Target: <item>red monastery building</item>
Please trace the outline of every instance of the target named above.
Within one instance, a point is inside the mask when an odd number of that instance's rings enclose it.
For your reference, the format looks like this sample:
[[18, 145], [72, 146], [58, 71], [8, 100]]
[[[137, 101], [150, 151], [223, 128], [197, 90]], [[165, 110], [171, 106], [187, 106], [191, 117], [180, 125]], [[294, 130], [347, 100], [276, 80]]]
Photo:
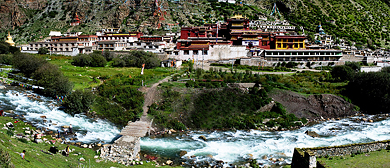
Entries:
[[77, 14], [77, 12], [76, 12], [74, 17], [71, 21], [70, 26], [76, 26], [80, 24], [80, 20]]

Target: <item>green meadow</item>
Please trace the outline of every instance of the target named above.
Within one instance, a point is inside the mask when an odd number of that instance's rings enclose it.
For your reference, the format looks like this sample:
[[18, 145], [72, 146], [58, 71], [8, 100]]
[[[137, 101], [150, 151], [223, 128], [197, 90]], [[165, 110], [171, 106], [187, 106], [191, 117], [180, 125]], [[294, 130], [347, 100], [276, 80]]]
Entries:
[[[70, 81], [74, 83], [74, 86], [73, 90], [80, 89], [91, 88], [99, 86], [103, 81], [105, 79], [107, 79], [117, 74], [122, 74], [130, 78], [138, 76], [141, 76], [141, 67], [137, 68], [137, 67], [110, 67], [111, 61], [104, 67], [83, 67], [75, 66], [71, 64], [72, 60], [72, 56], [44, 56], [51, 63], [59, 66], [64, 75], [68, 77]], [[146, 83], [144, 84], [149, 85], [155, 83], [160, 80], [171, 74], [175, 73], [177, 70], [170, 68], [166, 68], [159, 67], [152, 69], [145, 69], [143, 75], [145, 79]]]

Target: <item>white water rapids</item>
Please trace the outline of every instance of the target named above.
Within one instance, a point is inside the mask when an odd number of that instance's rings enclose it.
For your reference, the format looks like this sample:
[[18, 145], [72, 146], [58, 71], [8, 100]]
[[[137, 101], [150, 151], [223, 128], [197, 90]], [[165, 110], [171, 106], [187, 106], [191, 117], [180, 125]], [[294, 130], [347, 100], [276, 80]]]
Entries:
[[[231, 163], [242, 161], [251, 155], [261, 163], [267, 164], [271, 161], [260, 159], [265, 155], [276, 158], [283, 158], [287, 160], [283, 163], [290, 163], [292, 158], [294, 147], [307, 147], [330, 146], [354, 143], [376, 141], [390, 139], [390, 119], [380, 121], [372, 123], [366, 122], [355, 122], [353, 118], [336, 121], [329, 121], [309, 127], [304, 127], [297, 130], [288, 131], [272, 132], [254, 130], [248, 131], [216, 131], [212, 132], [192, 131], [185, 134], [178, 134], [170, 137], [153, 139], [146, 137], [141, 140], [141, 150], [171, 158], [178, 158], [180, 151], [186, 151], [187, 153], [183, 158], [195, 155], [197, 161], [208, 159], [210, 155], [215, 159]], [[97, 142], [102, 141], [109, 142], [115, 138], [120, 132], [114, 125], [104, 120], [93, 120], [83, 116], [73, 117], [52, 106], [55, 102], [53, 99], [42, 97], [42, 101], [37, 101], [26, 96], [25, 93], [34, 94], [28, 91], [5, 90], [0, 90], [0, 106], [4, 111], [13, 110], [15, 114], [24, 115], [24, 118], [38, 127], [45, 127], [55, 131], [65, 125], [72, 124], [77, 135], [78, 141], [86, 143]], [[322, 137], [319, 138], [312, 138], [304, 133], [306, 130], [315, 131]], [[204, 135], [208, 141], [199, 140], [199, 135]], [[40, 116], [46, 116], [47, 121], [53, 121], [44, 123]]]
[[[67, 126], [72, 124], [74, 132], [76, 133], [78, 140], [85, 143], [98, 142], [102, 141], [107, 142], [111, 142], [112, 139], [119, 134], [120, 131], [111, 123], [100, 119], [94, 120], [89, 118], [85, 116], [72, 116], [60, 110], [54, 106], [56, 100], [49, 98], [41, 96], [41, 101], [37, 101], [26, 96], [25, 93], [28, 95], [35, 95], [29, 91], [1, 90], [0, 93], [0, 106], [4, 111], [11, 110], [16, 114], [20, 115], [24, 115], [24, 118], [38, 128], [43, 127], [47, 128], [55, 132], [59, 130], [63, 133], [61, 126]], [[44, 123], [41, 116], [45, 116], [48, 122]]]

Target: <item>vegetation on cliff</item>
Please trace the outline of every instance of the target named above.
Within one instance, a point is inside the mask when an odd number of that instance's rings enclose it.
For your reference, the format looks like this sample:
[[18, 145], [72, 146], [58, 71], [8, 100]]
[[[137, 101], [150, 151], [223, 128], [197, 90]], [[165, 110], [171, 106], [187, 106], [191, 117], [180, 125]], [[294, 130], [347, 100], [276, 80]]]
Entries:
[[[160, 17], [154, 14], [156, 9], [153, 1], [112, 1], [96, 0], [74, 1], [56, 0], [44, 1], [40, 0], [34, 3], [30, 2], [0, 3], [5, 8], [0, 18], [5, 22], [0, 27], [0, 37], [6, 37], [6, 34], [10, 29], [16, 43], [24, 43], [44, 39], [53, 30], [64, 32], [73, 31], [81, 31], [89, 35], [102, 28], [113, 27], [119, 27], [127, 31], [140, 31], [146, 34], [163, 34], [170, 31], [176, 32], [183, 26], [197, 26], [206, 23], [214, 23], [219, 20], [225, 20], [235, 14], [241, 14], [250, 19], [256, 20], [260, 16], [264, 16], [273, 21], [277, 18], [269, 16], [275, 1], [246, 1], [242, 5], [205, 0], [172, 2], [168, 1], [160, 3], [164, 20], [159, 21]], [[358, 47], [365, 45], [371, 48], [382, 47], [390, 47], [390, 37], [387, 32], [389, 28], [389, 19], [387, 15], [390, 11], [388, 0], [371, 1], [367, 0], [344, 1], [328, 0], [305, 0], [291, 1], [284, 0], [275, 2], [282, 15], [281, 19], [287, 19], [297, 26], [303, 26], [311, 38], [320, 21], [326, 33], [345, 39], [348, 44], [355, 42]], [[76, 13], [77, 13], [81, 21], [80, 25], [72, 27], [70, 23]], [[166, 24], [178, 24], [178, 27], [166, 28]], [[159, 22], [163, 23], [161, 29], [156, 29]], [[341, 41], [336, 39], [336, 44]], [[148, 24], [152, 26], [142, 26]]]
[[285, 0], [278, 3], [279, 10], [280, 8], [284, 16], [293, 23], [302, 26], [306, 29], [306, 33], [316, 29], [320, 22], [326, 33], [333, 35], [338, 38], [342, 38], [350, 42], [356, 42], [357, 46], [366, 45], [371, 48], [382, 47], [390, 47], [390, 37], [387, 32], [390, 27], [388, 13], [390, 13], [390, 8], [387, 0], [379, 0], [375, 1], [367, 0], [353, 0], [355, 1], [343, 0], [339, 1], [333, 0], [310, 0], [288, 1]]

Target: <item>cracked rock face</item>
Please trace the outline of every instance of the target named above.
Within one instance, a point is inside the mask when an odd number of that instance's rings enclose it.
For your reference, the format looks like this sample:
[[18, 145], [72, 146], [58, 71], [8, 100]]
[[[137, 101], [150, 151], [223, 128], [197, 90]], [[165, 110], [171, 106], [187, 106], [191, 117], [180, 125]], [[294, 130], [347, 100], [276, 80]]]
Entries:
[[338, 96], [330, 94], [313, 95], [305, 96], [294, 92], [281, 90], [278, 90], [268, 95], [276, 101], [280, 103], [286, 108], [287, 112], [295, 114], [298, 118], [304, 117], [309, 119], [322, 118], [320, 117], [327, 118], [331, 118], [344, 117], [352, 115], [356, 113], [354, 109], [354, 105], [346, 101], [342, 98]]

